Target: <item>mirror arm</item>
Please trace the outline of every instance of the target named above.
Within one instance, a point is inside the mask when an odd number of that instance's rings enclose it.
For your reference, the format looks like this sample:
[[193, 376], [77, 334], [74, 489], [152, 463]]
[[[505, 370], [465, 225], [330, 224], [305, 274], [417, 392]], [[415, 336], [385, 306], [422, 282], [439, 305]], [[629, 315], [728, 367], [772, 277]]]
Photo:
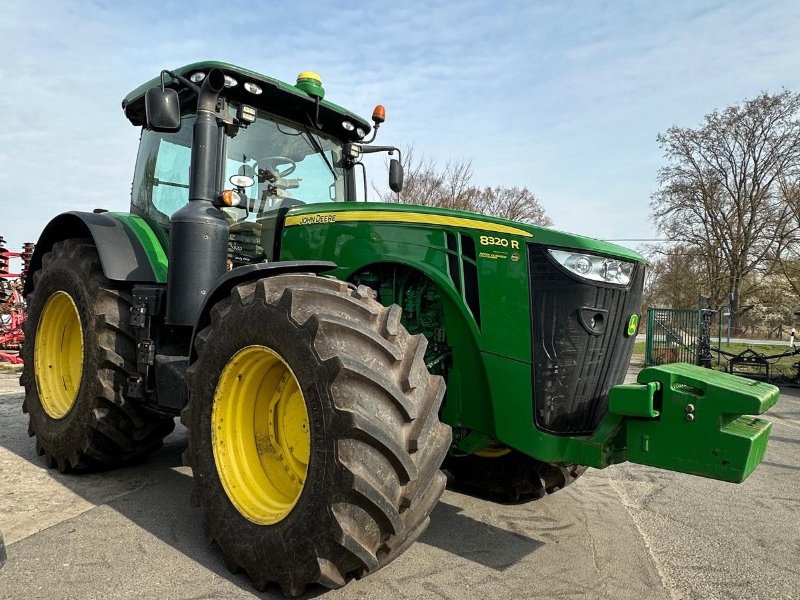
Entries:
[[201, 87], [196, 84], [183, 76], [171, 71], [167, 70], [162, 70], [161, 75], [161, 88], [163, 92], [165, 86], [164, 81], [164, 74], [169, 75], [173, 79], [178, 81], [183, 84], [187, 87], [197, 96], [199, 96], [201, 92]]
[[364, 154], [382, 152], [388, 152], [391, 156], [396, 151], [400, 157], [400, 151], [397, 147], [391, 146], [361, 146], [360, 151]]
[[[397, 161], [402, 173], [402, 154], [399, 148], [392, 146], [368, 146], [360, 144], [357, 144], [359, 148], [360, 154], [367, 154], [381, 152], [386, 152], [392, 157], [396, 151], [399, 159], [391, 159]], [[366, 177], [366, 169], [362, 162], [350, 159], [353, 167], [360, 164], [364, 169], [365, 202], [367, 200]]]

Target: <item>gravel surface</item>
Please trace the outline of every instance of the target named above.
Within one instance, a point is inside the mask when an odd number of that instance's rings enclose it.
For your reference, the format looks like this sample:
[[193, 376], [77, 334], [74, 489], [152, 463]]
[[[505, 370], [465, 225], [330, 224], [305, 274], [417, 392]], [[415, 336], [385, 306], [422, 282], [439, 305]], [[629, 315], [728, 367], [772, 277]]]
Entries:
[[[775, 426], [765, 461], [745, 483], [737, 486], [628, 464], [589, 472], [568, 489], [528, 505], [502, 506], [447, 490], [423, 539], [386, 569], [337, 591], [313, 590], [309, 597], [389, 599], [442, 599], [603, 598], [618, 599], [743, 598], [800, 598], [800, 390], [785, 390], [780, 403], [769, 412]], [[189, 506], [191, 470], [181, 466], [180, 455], [186, 445], [186, 430], [178, 426], [161, 451], [143, 465], [97, 475], [65, 476], [46, 469], [27, 433], [27, 417], [21, 413], [22, 395], [15, 373], [0, 372], [0, 524], [10, 559], [0, 571], [0, 598], [18, 599], [283, 598], [276, 588], [257, 595], [245, 577], [227, 572], [217, 548], [206, 545], [198, 513]]]

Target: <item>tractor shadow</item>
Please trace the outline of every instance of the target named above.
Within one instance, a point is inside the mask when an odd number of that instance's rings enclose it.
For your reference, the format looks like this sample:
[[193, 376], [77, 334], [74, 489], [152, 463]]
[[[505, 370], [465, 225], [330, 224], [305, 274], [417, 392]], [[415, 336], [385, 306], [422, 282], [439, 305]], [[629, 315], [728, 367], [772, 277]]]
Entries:
[[444, 500], [440, 500], [433, 512], [428, 530], [424, 533], [419, 542], [436, 547], [449, 553], [497, 571], [502, 571], [518, 563], [545, 544], [541, 541], [482, 522], [462, 513], [463, 509], [448, 503]]
[[[46, 471], [49, 477], [92, 505], [109, 507], [137, 526], [220, 578], [226, 580], [248, 594], [262, 598], [284, 598], [277, 587], [270, 587], [263, 595], [256, 592], [245, 574], [231, 574], [224, 565], [222, 554], [216, 546], [207, 544], [203, 530], [200, 513], [191, 507], [189, 500], [192, 484], [191, 472], [182, 465], [182, 454], [187, 444], [187, 430], [178, 423], [175, 431], [166, 438], [163, 448], [153, 454], [146, 462], [105, 472], [80, 475], [63, 475], [52, 469]], [[431, 515], [431, 525], [420, 541], [475, 563], [501, 571], [521, 560], [539, 547], [541, 542], [476, 520], [462, 513], [462, 509], [442, 500]], [[45, 467], [44, 459], [36, 454], [34, 441], [27, 436], [27, 417], [21, 413], [21, 394], [0, 395], [0, 446], [34, 466], [39, 474]], [[314, 585], [303, 598], [317, 597], [329, 590]], [[125, 547], [114, 551], [125, 552]], [[115, 543], [112, 536], [108, 544]]]

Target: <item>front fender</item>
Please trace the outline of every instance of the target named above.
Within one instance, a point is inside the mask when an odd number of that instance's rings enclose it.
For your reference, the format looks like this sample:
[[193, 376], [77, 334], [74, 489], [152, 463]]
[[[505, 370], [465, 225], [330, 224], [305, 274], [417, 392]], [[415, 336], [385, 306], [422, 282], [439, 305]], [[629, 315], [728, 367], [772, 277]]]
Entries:
[[[66, 239], [91, 238], [97, 248], [104, 275], [111, 281], [134, 283], [165, 283], [167, 274], [167, 258], [164, 247], [145, 220], [135, 215], [120, 213], [94, 213], [71, 211], [57, 216], [48, 223], [40, 236], [31, 259], [29, 272], [33, 273], [41, 268], [42, 256], [52, 249], [53, 244]], [[33, 290], [33, 277], [26, 277], [23, 293], [27, 295]]]
[[301, 260], [297, 261], [285, 261], [254, 264], [238, 267], [227, 273], [217, 280], [213, 289], [204, 302], [197, 321], [192, 333], [190, 348], [190, 363], [195, 360], [194, 341], [196, 334], [210, 323], [210, 313], [213, 306], [218, 302], [228, 296], [233, 288], [239, 284], [268, 277], [290, 273], [313, 273], [317, 274], [333, 270], [337, 267], [336, 263], [325, 261]]

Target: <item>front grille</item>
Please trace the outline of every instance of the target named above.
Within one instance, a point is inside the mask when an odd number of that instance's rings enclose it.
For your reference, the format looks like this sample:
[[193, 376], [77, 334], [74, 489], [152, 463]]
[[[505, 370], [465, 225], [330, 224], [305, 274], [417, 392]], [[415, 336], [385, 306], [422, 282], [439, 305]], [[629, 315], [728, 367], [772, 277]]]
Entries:
[[[593, 431], [606, 412], [610, 387], [623, 382], [636, 336], [625, 337], [623, 333], [631, 314], [640, 312], [644, 269], [638, 265], [628, 289], [583, 281], [569, 275], [549, 258], [544, 247], [529, 244], [529, 255], [532, 317], [533, 395], [535, 422], [538, 429], [556, 434], [587, 435]], [[605, 326], [592, 332], [587, 325], [596, 314]]]

